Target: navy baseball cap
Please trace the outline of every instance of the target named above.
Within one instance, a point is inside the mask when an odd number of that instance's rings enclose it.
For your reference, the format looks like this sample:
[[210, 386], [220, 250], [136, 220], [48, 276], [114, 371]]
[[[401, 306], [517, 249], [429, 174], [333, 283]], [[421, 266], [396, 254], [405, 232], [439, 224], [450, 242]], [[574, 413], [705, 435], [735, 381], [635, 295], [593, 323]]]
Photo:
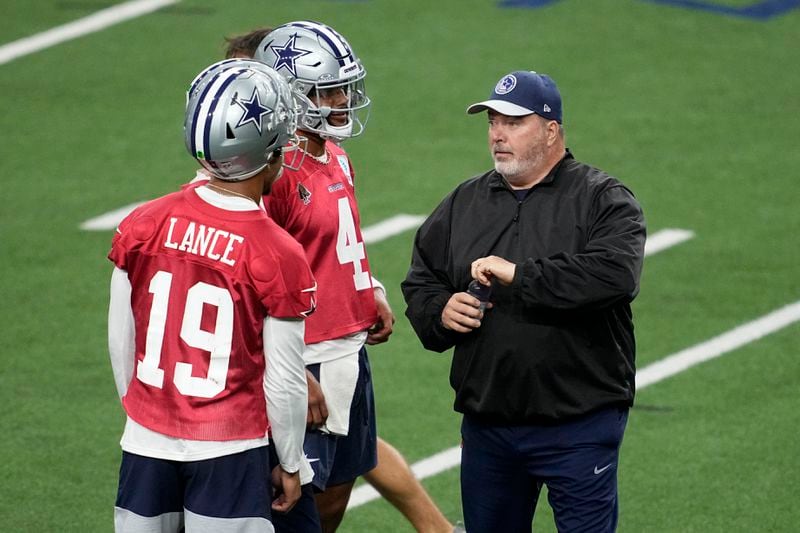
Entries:
[[555, 83], [549, 76], [531, 71], [514, 71], [502, 77], [496, 85], [489, 99], [484, 101], [473, 104], [467, 108], [467, 114], [473, 114], [491, 109], [501, 114], [511, 116], [522, 116], [534, 113], [548, 119], [562, 123], [562, 103], [560, 94]]

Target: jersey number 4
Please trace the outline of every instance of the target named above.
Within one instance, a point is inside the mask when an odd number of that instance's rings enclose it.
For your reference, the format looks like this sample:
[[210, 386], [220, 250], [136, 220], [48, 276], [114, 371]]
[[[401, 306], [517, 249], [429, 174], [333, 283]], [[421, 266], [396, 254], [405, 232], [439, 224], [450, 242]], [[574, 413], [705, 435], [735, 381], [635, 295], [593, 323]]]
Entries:
[[353, 279], [356, 290], [363, 290], [372, 287], [369, 272], [363, 270], [362, 265], [362, 260], [366, 258], [364, 243], [357, 240], [354, 218], [350, 206], [349, 201], [347, 197], [338, 199], [339, 226], [338, 230], [336, 250], [338, 259], [340, 264], [345, 265], [349, 263], [353, 264], [354, 272]]
[[[173, 382], [181, 395], [208, 398], [213, 397], [225, 389], [232, 342], [234, 305], [229, 290], [198, 281], [186, 293], [185, 308], [180, 331], [180, 337], [187, 345], [210, 353], [210, 360], [207, 377], [192, 377], [192, 364], [183, 362], [175, 362]], [[137, 366], [136, 375], [139, 380], [154, 387], [163, 388], [164, 382], [164, 371], [160, 366], [172, 279], [172, 274], [165, 271], [158, 271], [150, 281], [149, 291], [153, 296], [146, 338], [145, 355]], [[213, 332], [208, 332], [201, 329], [201, 321], [204, 305], [217, 307], [216, 323]]]

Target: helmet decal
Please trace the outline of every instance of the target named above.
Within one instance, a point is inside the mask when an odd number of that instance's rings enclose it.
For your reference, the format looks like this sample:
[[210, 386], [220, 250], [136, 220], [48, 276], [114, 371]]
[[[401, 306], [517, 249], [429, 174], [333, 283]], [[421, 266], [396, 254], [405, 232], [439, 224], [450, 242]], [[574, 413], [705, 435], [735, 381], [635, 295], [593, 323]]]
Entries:
[[285, 42], [283, 46], [270, 46], [276, 57], [275, 61], [272, 68], [279, 72], [281, 68], [285, 68], [291, 73], [292, 77], [297, 77], [296, 60], [312, 52], [301, 48], [295, 48], [297, 34], [295, 33]]
[[244, 100], [234, 96], [233, 102], [241, 107], [245, 111], [234, 128], [238, 128], [248, 123], [252, 123], [261, 135], [262, 131], [262, 117], [273, 112], [270, 108], [261, 104], [257, 90], [254, 88], [251, 96], [249, 100]]
[[[214, 75], [211, 81], [204, 89], [199, 99], [202, 105], [196, 106], [194, 116], [192, 123], [192, 133], [191, 137], [192, 145], [192, 153], [202, 152], [205, 158], [209, 157], [210, 149], [209, 142], [211, 126], [212, 122], [211, 118], [215, 111], [219, 100], [219, 97], [238, 75], [242, 71], [231, 69]], [[196, 149], [199, 146], [203, 148], [200, 150]]]
[[345, 66], [345, 59], [349, 59], [350, 62], [354, 61], [354, 57], [352, 52], [344, 37], [339, 34], [334, 30], [326, 25], [310, 21], [303, 21], [305, 22], [290, 23], [286, 26], [294, 26], [304, 28], [313, 32], [329, 46], [334, 52], [340, 66]]

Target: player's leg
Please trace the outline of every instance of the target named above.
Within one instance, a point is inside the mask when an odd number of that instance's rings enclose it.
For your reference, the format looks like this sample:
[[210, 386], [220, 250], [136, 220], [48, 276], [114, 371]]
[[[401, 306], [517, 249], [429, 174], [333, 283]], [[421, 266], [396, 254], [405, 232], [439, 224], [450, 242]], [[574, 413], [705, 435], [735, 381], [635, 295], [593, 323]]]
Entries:
[[180, 464], [174, 461], [151, 458], [123, 452], [120, 471], [118, 492], [115, 507], [115, 532], [120, 533], [177, 533], [183, 525], [183, 485], [181, 479]]
[[377, 491], [405, 516], [419, 533], [449, 533], [453, 532], [453, 527], [435, 504], [423, 487], [414, 475], [404, 457], [390, 444], [378, 437], [377, 445], [378, 457], [378, 466], [363, 476]]
[[323, 533], [331, 533], [335, 532], [341, 523], [345, 513], [349, 499], [355, 480], [339, 484], [327, 486], [324, 492], [320, 492], [315, 495], [316, 504], [321, 520]]
[[592, 414], [566, 426], [560, 426], [560, 451], [551, 455], [551, 467], [544, 482], [548, 485], [548, 499], [553, 510], [556, 523], [560, 531], [603, 533], [616, 531], [618, 515], [617, 469], [620, 447], [627, 419], [627, 409], [612, 408]]
[[242, 452], [212, 459], [185, 463], [184, 470], [186, 487], [185, 498], [185, 520], [187, 533], [194, 531], [213, 531], [218, 533], [251, 532], [273, 533], [274, 529], [271, 520], [271, 478], [267, 447], [263, 446]]
[[462, 504], [467, 532], [518, 532], [530, 531], [540, 488], [535, 478], [525, 470], [525, 457], [520, 454], [517, 445], [519, 435], [515, 428], [484, 425], [465, 415], [462, 424], [462, 450], [461, 473]]

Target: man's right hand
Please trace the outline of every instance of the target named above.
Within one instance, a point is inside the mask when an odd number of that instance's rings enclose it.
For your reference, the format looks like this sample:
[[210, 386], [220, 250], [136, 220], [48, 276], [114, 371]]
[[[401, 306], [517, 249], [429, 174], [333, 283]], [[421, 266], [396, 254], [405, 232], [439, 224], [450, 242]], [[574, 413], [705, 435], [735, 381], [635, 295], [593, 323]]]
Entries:
[[442, 311], [441, 320], [444, 327], [451, 330], [462, 333], [467, 333], [481, 326], [480, 320], [483, 318], [483, 312], [479, 310], [480, 300], [465, 292], [459, 292], [452, 295]]
[[272, 502], [271, 507], [274, 511], [285, 513], [289, 512], [300, 499], [302, 490], [299, 471], [294, 473], [288, 473], [279, 465], [274, 468], [272, 472], [272, 482], [275, 493], [275, 497]]

